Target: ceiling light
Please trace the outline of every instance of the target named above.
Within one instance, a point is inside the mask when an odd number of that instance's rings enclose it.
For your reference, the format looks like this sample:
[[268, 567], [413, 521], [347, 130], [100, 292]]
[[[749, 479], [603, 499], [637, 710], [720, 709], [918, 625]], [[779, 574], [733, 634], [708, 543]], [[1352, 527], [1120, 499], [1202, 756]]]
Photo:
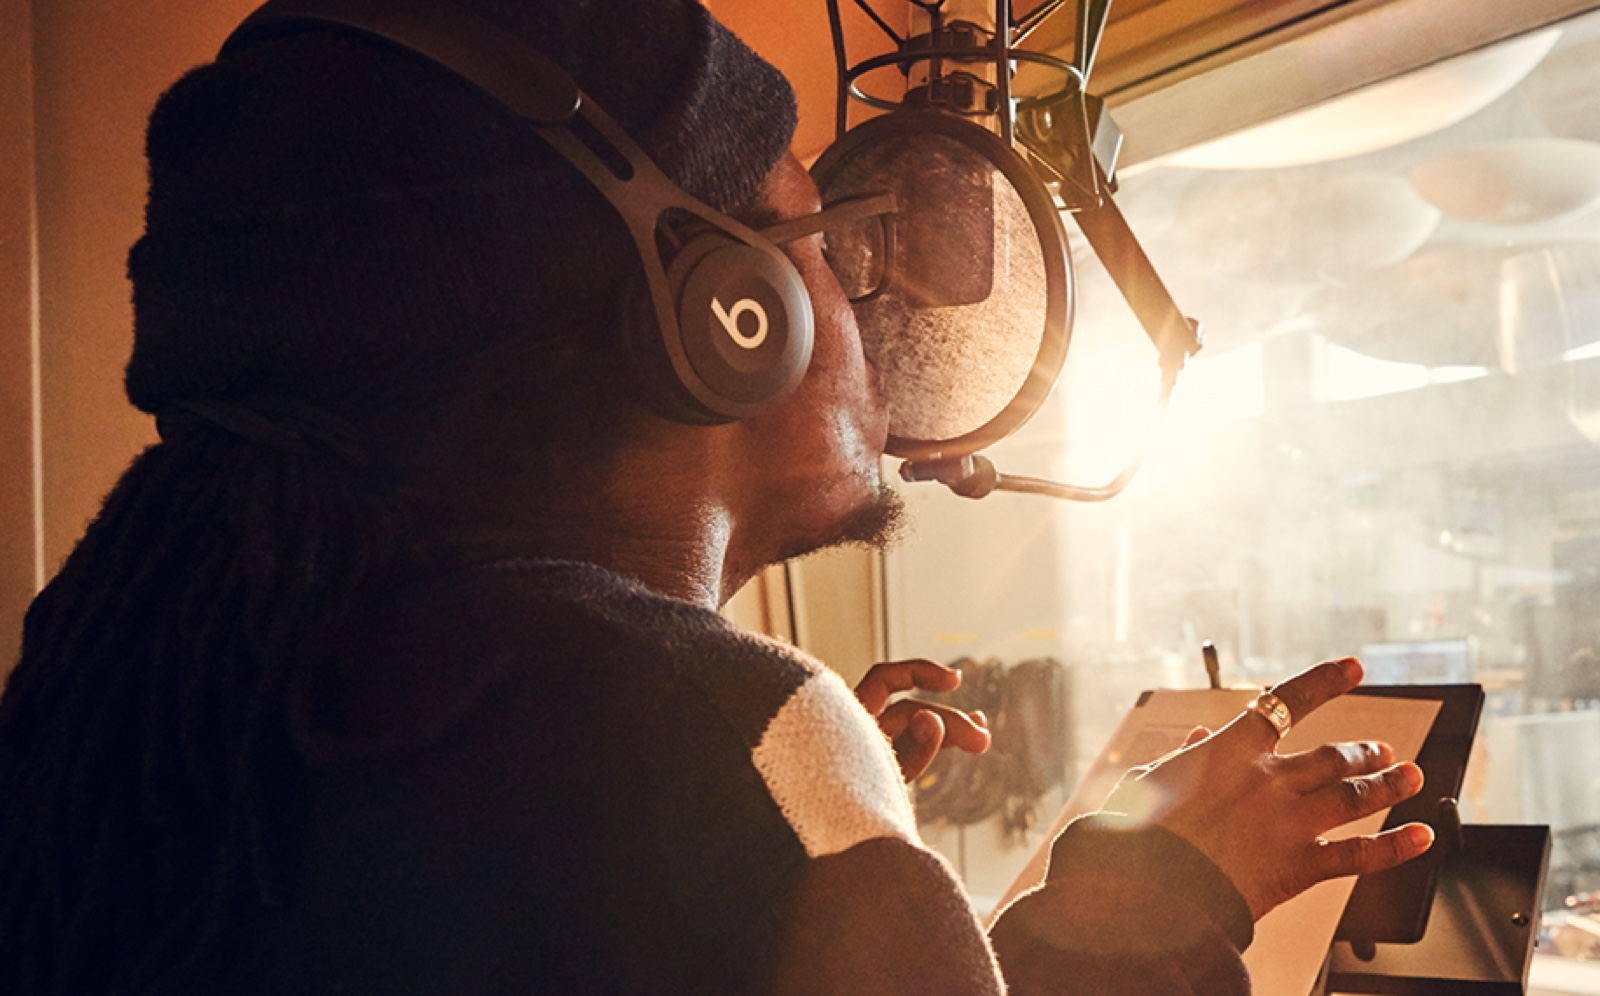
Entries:
[[1326, 162], [1391, 147], [1454, 124], [1487, 106], [1522, 80], [1546, 55], [1559, 37], [1559, 29], [1550, 29], [1449, 60], [1350, 93], [1175, 154], [1163, 162], [1175, 166], [1209, 169], [1267, 169]]

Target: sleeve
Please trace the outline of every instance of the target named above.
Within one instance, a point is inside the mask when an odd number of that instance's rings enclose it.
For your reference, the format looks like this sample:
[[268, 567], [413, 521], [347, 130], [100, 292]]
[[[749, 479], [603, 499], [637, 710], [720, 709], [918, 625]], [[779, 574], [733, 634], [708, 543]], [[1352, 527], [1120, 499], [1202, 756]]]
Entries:
[[903, 841], [879, 838], [811, 863], [792, 912], [776, 990], [782, 996], [855, 993], [864, 996], [982, 996], [1006, 992], [986, 937], [953, 873], [938, 855]]
[[1076, 821], [1057, 839], [1048, 883], [1010, 905], [986, 939], [952, 870], [935, 854], [901, 840], [877, 838], [811, 862], [793, 910], [775, 992], [782, 994], [860, 994], [864, 996], [979, 996], [983, 994], [1125, 996], [1246, 996], [1251, 988], [1240, 954], [1253, 932], [1247, 906], [1221, 872], [1189, 844], [1161, 828], [1121, 829], [1102, 816]]
[[989, 944], [955, 876], [941, 858], [921, 845], [908, 795], [888, 741], [841, 680], [821, 667], [773, 716], [751, 758], [806, 854], [786, 909], [772, 991], [783, 995], [856, 994], [863, 996], [982, 996], [1004, 992]]
[[952, 869], [921, 844], [890, 746], [844, 686], [832, 675], [819, 675], [782, 707], [753, 753], [755, 764], [807, 854], [788, 908], [773, 991], [782, 994], [861, 994], [865, 996], [961, 996], [1053, 994], [1230, 996], [1249, 993], [1248, 975], [1238, 954], [1252, 937], [1251, 917], [1243, 900], [1220, 870], [1187, 842], [1158, 827], [1124, 828], [1107, 814], [1076, 821], [1056, 840], [1047, 884], [1017, 900], [987, 937]]
[[1072, 822], [1053, 845], [1047, 882], [1009, 905], [993, 928], [991, 939], [1012, 994], [1113, 993], [1119, 996], [1243, 996], [1251, 991], [1248, 973], [1240, 956], [1253, 937], [1252, 919], [1243, 898], [1219, 869], [1187, 841], [1158, 826], [1134, 826], [1111, 814], [1095, 814]]

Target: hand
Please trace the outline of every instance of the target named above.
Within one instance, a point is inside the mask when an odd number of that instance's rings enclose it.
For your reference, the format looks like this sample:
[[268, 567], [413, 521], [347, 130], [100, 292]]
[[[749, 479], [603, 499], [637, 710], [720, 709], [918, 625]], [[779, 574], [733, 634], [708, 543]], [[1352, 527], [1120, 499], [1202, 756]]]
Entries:
[[[1382, 833], [1332, 842], [1320, 836], [1332, 829], [1384, 809], [1415, 794], [1422, 787], [1422, 772], [1412, 762], [1394, 764], [1391, 747], [1373, 742], [1332, 744], [1288, 756], [1276, 753], [1277, 733], [1266, 719], [1248, 710], [1214, 734], [1198, 728], [1182, 748], [1126, 776], [1113, 792], [1105, 808], [1154, 821], [1189, 840], [1231, 878], [1256, 918], [1322, 880], [1383, 870], [1423, 853], [1432, 844], [1433, 832], [1424, 824], [1410, 824]], [[1297, 720], [1358, 684], [1363, 671], [1354, 657], [1316, 665], [1272, 689]]]
[[939, 692], [951, 691], [960, 685], [961, 673], [928, 660], [916, 659], [875, 664], [855, 688], [855, 694], [891, 741], [905, 779], [909, 783], [926, 769], [941, 748], [953, 747], [973, 753], [981, 753], [990, 747], [991, 736], [987, 728], [987, 719], [981, 711], [968, 713], [947, 706], [906, 698], [891, 702], [891, 697], [899, 693], [917, 689]]

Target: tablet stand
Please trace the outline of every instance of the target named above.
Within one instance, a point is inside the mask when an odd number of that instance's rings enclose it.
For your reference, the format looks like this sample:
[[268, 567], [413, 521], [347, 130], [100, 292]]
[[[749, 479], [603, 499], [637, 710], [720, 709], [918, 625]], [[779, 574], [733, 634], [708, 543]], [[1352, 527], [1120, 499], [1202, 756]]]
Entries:
[[1425, 931], [1419, 942], [1404, 944], [1377, 943], [1358, 955], [1350, 943], [1337, 940], [1331, 949], [1325, 994], [1383, 994], [1397, 996], [1523, 996], [1539, 927], [1544, 880], [1550, 852], [1550, 830], [1544, 826], [1508, 825], [1468, 825], [1461, 828], [1460, 846], [1442, 857]]

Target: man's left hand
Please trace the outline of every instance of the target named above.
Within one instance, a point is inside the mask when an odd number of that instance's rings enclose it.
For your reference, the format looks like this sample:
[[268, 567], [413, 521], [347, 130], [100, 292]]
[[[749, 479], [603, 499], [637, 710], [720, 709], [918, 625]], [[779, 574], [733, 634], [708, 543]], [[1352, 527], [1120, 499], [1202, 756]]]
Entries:
[[960, 685], [961, 672], [924, 659], [876, 663], [854, 689], [858, 698], [891, 741], [906, 781], [911, 782], [927, 768], [941, 748], [952, 747], [974, 753], [983, 753], [992, 743], [987, 718], [980, 710], [969, 713], [950, 707], [909, 698], [890, 701], [897, 694], [917, 689], [947, 693]]

